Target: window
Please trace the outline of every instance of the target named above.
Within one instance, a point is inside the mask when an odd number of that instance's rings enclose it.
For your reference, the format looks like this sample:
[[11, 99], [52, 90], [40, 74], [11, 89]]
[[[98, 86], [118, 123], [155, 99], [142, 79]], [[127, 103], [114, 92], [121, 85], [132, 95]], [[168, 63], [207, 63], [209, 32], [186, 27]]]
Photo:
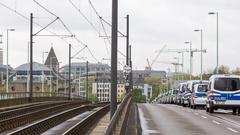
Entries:
[[80, 71], [80, 68], [76, 68], [76, 71]]
[[216, 78], [214, 82], [214, 89], [221, 91], [233, 91], [240, 90], [240, 82], [239, 78]]
[[199, 85], [197, 91], [200, 92], [207, 92], [208, 88], [208, 85]]

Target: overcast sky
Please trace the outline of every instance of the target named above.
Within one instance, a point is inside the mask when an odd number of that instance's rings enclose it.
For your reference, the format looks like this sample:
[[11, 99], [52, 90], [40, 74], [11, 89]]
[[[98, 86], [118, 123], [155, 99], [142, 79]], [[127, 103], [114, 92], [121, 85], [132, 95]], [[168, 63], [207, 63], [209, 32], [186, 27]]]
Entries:
[[[203, 45], [207, 52], [204, 56], [204, 71], [212, 69], [216, 66], [216, 15], [208, 15], [208, 12], [219, 12], [219, 49], [220, 55], [219, 62], [232, 68], [240, 67], [240, 63], [238, 60], [238, 56], [240, 49], [240, 7], [240, 0], [119, 0], [119, 30], [125, 34], [125, 18], [126, 14], [130, 14], [130, 43], [132, 46], [133, 65], [134, 69], [144, 69], [147, 64], [146, 59], [148, 58], [151, 62], [157, 54], [155, 51], [161, 49], [163, 45], [167, 45], [166, 49], [186, 49], [190, 47], [183, 42], [187, 41], [191, 41], [194, 48], [200, 49], [200, 33], [193, 32], [194, 29], [203, 29]], [[103, 61], [102, 58], [109, 58], [110, 49], [110, 45], [106, 39], [106, 46], [103, 38], [98, 36], [104, 36], [103, 29], [99, 20], [94, 11], [91, 7], [88, 0], [71, 0], [84, 14], [97, 30], [95, 30], [71, 4], [68, 0], [39, 0], [39, 2], [50, 11], [60, 17], [67, 26], [76, 36], [79, 39], [87, 45], [98, 60], [105, 63], [109, 63], [109, 61]], [[27, 46], [29, 39], [29, 21], [6, 8], [0, 5], [0, 34], [3, 33], [3, 44], [0, 45], [4, 50], [4, 63], [6, 63], [6, 28], [13, 28], [17, 30], [9, 33], [9, 62], [12, 67], [16, 67], [27, 62]], [[68, 61], [68, 44], [64, 42], [59, 37], [48, 37], [36, 36], [34, 39], [34, 61], [42, 63], [42, 51], [49, 51], [52, 45], [59, 60], [64, 66]], [[31, 0], [0, 0], [0, 2], [17, 11], [25, 16], [29, 17], [31, 12], [34, 14], [34, 22], [44, 26], [56, 18], [44, 10]], [[106, 20], [111, 22], [111, 0], [91, 0], [99, 14]], [[61, 35], [69, 34], [60, 22], [61, 21], [57, 21], [52, 25], [46, 29]], [[164, 53], [159, 56], [158, 61], [167, 61], [174, 62], [173, 57], [180, 55], [176, 53]], [[194, 53], [194, 73], [197, 74], [200, 72], [200, 53]], [[86, 49], [77, 57], [88, 57], [84, 60], [73, 60], [76, 61], [84, 61], [97, 62]], [[83, 46], [71, 38], [65, 38], [66, 41], [73, 44], [73, 54], [80, 50]], [[169, 67], [172, 71], [174, 66], [160, 63], [155, 63], [152, 68], [158, 70], [167, 70]], [[119, 37], [119, 50], [125, 54], [125, 38]], [[189, 54], [185, 54], [185, 70], [189, 70]], [[111, 32], [110, 27], [104, 23], [106, 30], [109, 36]], [[34, 25], [34, 33], [40, 30], [40, 26]], [[38, 34], [45, 35], [49, 35], [49, 32], [45, 31]], [[119, 59], [124, 57], [119, 54]], [[123, 59], [119, 61], [123, 64]]]

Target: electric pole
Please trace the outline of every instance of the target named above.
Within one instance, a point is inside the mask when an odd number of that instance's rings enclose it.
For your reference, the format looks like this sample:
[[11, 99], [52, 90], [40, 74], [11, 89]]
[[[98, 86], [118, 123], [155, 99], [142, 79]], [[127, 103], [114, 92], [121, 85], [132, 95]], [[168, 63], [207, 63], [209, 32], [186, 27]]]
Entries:
[[33, 71], [33, 15], [31, 12], [30, 17], [30, 83], [29, 92], [30, 90], [29, 97], [29, 102], [33, 101], [32, 100], [33, 85], [33, 73], [32, 75]]
[[68, 79], [69, 83], [68, 81], [69, 85], [69, 92], [68, 99], [71, 100], [71, 44], [69, 44], [69, 72], [68, 76], [69, 74]]
[[[126, 65], [128, 68], [130, 60], [129, 59], [129, 15], [126, 16], [126, 22], [127, 20], [126, 25], [127, 25], [126, 28]], [[127, 74], [126, 77], [126, 84], [130, 84], [130, 78], [129, 76], [131, 75]], [[126, 92], [127, 94], [129, 91], [130, 86], [129, 88], [130, 85], [129, 86], [125, 86]]]
[[88, 60], [86, 63], [86, 100], [88, 100], [88, 71], [89, 73], [88, 68]]
[[111, 95], [110, 112], [110, 117], [112, 118], [117, 108], [117, 65], [118, 59], [117, 55], [118, 41], [118, 0], [112, 0], [112, 26], [111, 33], [112, 31], [111, 42]]
[[132, 71], [132, 51], [131, 53], [132, 48], [130, 44], [129, 49], [129, 55], [130, 67], [131, 71], [129, 75], [130, 75], [130, 80], [129, 78], [130, 82], [130, 89], [133, 90], [133, 84]]

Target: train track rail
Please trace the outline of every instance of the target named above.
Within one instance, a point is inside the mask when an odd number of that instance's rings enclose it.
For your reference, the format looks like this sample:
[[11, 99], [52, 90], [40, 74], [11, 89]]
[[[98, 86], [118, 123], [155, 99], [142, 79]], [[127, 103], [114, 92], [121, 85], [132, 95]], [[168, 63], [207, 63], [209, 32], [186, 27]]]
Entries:
[[108, 111], [109, 113], [110, 105], [107, 105], [97, 111], [88, 116], [75, 125], [64, 133], [62, 134], [65, 135], [75, 135], [84, 134], [88, 134], [88, 133], [94, 124], [101, 119]]
[[54, 115], [37, 122], [36, 122], [32, 124], [17, 130], [8, 134], [11, 135], [26, 135], [24, 134], [38, 135], [60, 124], [65, 121], [83, 113], [87, 111], [89, 111], [93, 109], [94, 108], [99, 107], [99, 105], [83, 105], [85, 106], [76, 107]]
[[60, 104], [49, 106], [51, 107], [43, 108], [24, 114], [20, 115], [6, 119], [0, 121], [0, 133], [5, 131], [13, 129], [17, 127], [22, 126], [26, 124], [28, 124], [37, 120], [45, 118], [50, 116], [64, 111], [69, 109], [77, 107], [84, 104], [85, 103], [79, 102], [70, 102], [68, 103]]
[[1, 112], [0, 113], [0, 120], [4, 120], [7, 119], [21, 115], [31, 112], [46, 108], [53, 106], [59, 105], [61, 104], [65, 104], [69, 102], [64, 101], [66, 102], [54, 102], [46, 103], [36, 104], [31, 106], [20, 108], [15, 109], [7, 111]]

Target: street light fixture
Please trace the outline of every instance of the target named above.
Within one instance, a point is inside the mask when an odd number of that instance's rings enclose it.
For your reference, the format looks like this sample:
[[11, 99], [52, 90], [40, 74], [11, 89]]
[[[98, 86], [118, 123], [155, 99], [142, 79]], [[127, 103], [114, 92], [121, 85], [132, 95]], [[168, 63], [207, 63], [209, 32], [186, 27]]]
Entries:
[[203, 63], [203, 33], [202, 29], [197, 29], [193, 30], [196, 32], [200, 32], [201, 36], [201, 71], [200, 78], [202, 81], [203, 78], [202, 77]]
[[192, 45], [191, 41], [187, 41], [189, 42], [184, 42], [185, 44], [189, 44], [190, 46], [190, 75], [189, 79], [192, 80], [192, 60], [193, 54], [192, 49]]
[[8, 48], [8, 32], [11, 31], [15, 31], [15, 29], [7, 29], [7, 63], [6, 67], [7, 69], [6, 68], [7, 72], [6, 75], [7, 73], [6, 84], [6, 92], [10, 91], [9, 90], [8, 86], [9, 88], [8, 84], [9, 86], [9, 68], [8, 64], [9, 66], [8, 60], [9, 62], [8, 56], [9, 58], [9, 54], [8, 51], [9, 53]]
[[217, 62], [216, 71], [217, 75], [219, 72], [219, 68], [218, 70], [219, 64], [219, 38], [218, 34], [219, 36], [218, 31], [218, 12], [210, 12], [207, 14], [212, 15], [216, 15], [216, 24], [217, 22], [216, 27], [217, 27], [216, 30], [217, 28], [216, 35], [217, 33], [216, 37], [217, 35], [217, 40], [216, 38], [217, 42]]

